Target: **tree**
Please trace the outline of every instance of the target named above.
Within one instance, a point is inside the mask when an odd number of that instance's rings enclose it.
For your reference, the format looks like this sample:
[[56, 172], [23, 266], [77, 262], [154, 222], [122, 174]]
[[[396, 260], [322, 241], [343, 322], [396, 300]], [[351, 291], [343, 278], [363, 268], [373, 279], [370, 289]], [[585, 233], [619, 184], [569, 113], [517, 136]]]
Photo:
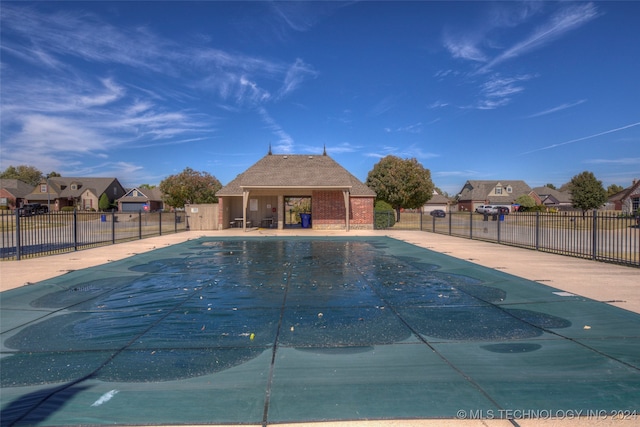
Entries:
[[546, 185], [545, 183], [545, 187], [546, 187], [556, 190], [556, 189], [555, 185], [551, 183], [547, 183]]
[[586, 211], [592, 209], [596, 209], [600, 207], [606, 202], [607, 196], [601, 181], [597, 180], [593, 173], [588, 171], [585, 171], [573, 177], [570, 182], [570, 189], [573, 208], [582, 209], [584, 219]]
[[414, 209], [420, 208], [432, 197], [434, 187], [429, 170], [424, 168], [415, 158], [405, 159], [389, 155], [379, 161], [368, 174], [366, 185], [376, 192], [377, 198], [390, 204], [396, 212], [397, 222], [400, 221], [400, 208]]
[[211, 203], [217, 203], [217, 198], [214, 194], [223, 187], [221, 183], [213, 176], [206, 172], [199, 172], [187, 167], [180, 173], [176, 175], [172, 175], [168, 177], [160, 183], [159, 187], [164, 196], [164, 201], [169, 205], [173, 207], [182, 207], [186, 204]]
[[614, 195], [624, 190], [624, 189], [622, 186], [614, 184], [612, 184], [607, 187], [607, 197], [613, 196]]
[[524, 195], [519, 196], [515, 201], [516, 204], [520, 205], [519, 211], [526, 211], [536, 206], [536, 203], [534, 198], [527, 194], [522, 194]]
[[7, 179], [17, 179], [30, 185], [35, 186], [39, 184], [43, 177], [42, 172], [36, 168], [32, 166], [20, 165], [16, 167], [12, 166], [7, 167], [4, 171], [0, 173], [0, 178]]
[[155, 185], [147, 184], [142, 184], [138, 187], [142, 189], [152, 189], [156, 187]]
[[100, 211], [105, 211], [109, 209], [111, 205], [111, 203], [106, 193], [104, 193], [99, 197], [98, 207]]
[[54, 171], [51, 172], [45, 176], [49, 178], [56, 177], [61, 177], [61, 174], [58, 173]]

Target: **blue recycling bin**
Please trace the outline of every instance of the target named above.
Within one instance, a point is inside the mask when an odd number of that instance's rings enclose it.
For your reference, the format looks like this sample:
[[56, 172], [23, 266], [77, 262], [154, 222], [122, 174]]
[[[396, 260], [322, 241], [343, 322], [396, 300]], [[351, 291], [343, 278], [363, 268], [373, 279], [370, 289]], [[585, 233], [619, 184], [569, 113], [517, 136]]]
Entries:
[[311, 214], [301, 213], [300, 215], [302, 224], [302, 228], [310, 228], [311, 226]]
[[106, 214], [101, 214], [101, 222], [106, 222]]

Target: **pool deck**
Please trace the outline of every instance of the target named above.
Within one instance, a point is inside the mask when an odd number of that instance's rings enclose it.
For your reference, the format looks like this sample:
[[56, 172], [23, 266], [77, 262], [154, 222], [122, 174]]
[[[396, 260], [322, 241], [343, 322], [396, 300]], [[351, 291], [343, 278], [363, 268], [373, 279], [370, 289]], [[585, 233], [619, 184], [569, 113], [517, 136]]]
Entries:
[[[361, 231], [353, 230], [349, 232], [331, 231], [317, 231], [305, 229], [285, 230], [255, 229], [245, 232], [236, 229], [217, 231], [194, 231], [155, 237], [64, 254], [0, 263], [0, 292], [58, 276], [69, 272], [118, 260], [159, 248], [206, 236], [211, 237], [245, 236], [249, 238], [270, 236], [386, 236], [490, 268], [557, 288], [630, 311], [640, 313], [639, 269], [540, 252], [473, 240], [417, 231]], [[625, 426], [638, 425], [640, 416], [624, 420], [607, 417], [568, 419], [466, 420], [398, 420], [314, 423], [314, 426], [344, 427], [433, 426], [534, 426], [538, 427], [582, 425], [591, 426]]]

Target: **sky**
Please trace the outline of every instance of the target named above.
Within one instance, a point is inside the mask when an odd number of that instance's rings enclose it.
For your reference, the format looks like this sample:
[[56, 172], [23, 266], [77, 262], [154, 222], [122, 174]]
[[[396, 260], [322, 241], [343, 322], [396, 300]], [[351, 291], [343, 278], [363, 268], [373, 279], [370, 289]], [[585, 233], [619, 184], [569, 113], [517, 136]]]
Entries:
[[524, 1], [387, 1], [228, 2], [216, 1], [83, 1], [12, 2], [3, 0], [0, 6], [0, 169], [23, 164], [70, 177], [116, 177], [126, 187], [154, 184], [187, 168], [209, 173], [225, 185], [271, 151], [280, 154], [327, 154], [364, 182], [376, 163], [388, 155], [416, 159], [428, 170], [435, 185], [452, 196], [458, 193], [467, 180], [523, 180], [533, 188], [550, 183], [558, 187], [583, 171], [591, 171], [606, 187], [612, 184], [628, 187], [640, 172], [640, 1]]

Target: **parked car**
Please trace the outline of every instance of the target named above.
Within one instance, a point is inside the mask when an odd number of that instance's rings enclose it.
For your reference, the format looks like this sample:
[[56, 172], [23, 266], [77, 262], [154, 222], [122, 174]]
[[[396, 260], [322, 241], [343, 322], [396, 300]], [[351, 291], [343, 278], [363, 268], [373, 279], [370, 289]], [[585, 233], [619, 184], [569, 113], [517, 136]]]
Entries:
[[503, 215], [507, 215], [510, 213], [510, 209], [508, 207], [502, 206], [498, 206], [497, 209], [497, 213]]
[[37, 203], [30, 203], [24, 205], [16, 210], [20, 216], [30, 216], [39, 214], [43, 214], [48, 212], [48, 207]]
[[446, 217], [446, 212], [443, 210], [439, 210], [432, 210], [430, 213], [431, 216], [439, 218], [443, 218]]

